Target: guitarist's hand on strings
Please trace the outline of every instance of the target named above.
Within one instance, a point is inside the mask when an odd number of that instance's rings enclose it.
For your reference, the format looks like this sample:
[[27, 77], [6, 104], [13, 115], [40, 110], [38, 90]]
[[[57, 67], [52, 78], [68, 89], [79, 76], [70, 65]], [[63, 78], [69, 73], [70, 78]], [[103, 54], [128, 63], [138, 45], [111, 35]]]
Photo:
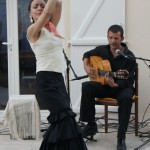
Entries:
[[88, 74], [88, 75], [93, 81], [96, 77], [97, 75], [97, 70], [93, 69], [95, 68], [90, 68], [90, 70]]
[[89, 66], [86, 66], [85, 70], [87, 74], [90, 78], [94, 80], [95, 77], [96, 79], [97, 74], [97, 70], [96, 70], [93, 68]]
[[114, 82], [114, 79], [108, 74], [110, 73], [106, 73], [105, 76], [105, 80], [107, 84], [111, 87], [118, 87], [118, 84]]
[[83, 64], [84, 62], [84, 68], [87, 74], [90, 78], [91, 80], [95, 80], [96, 77], [98, 73], [97, 70], [92, 67], [91, 67], [89, 58], [84, 58]]

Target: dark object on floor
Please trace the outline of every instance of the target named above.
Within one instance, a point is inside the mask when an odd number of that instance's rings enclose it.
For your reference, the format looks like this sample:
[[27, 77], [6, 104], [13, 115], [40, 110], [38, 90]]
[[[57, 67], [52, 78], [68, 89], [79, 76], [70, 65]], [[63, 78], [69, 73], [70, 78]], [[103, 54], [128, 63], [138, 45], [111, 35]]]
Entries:
[[118, 139], [117, 144], [117, 150], [126, 150], [126, 146], [125, 139]]

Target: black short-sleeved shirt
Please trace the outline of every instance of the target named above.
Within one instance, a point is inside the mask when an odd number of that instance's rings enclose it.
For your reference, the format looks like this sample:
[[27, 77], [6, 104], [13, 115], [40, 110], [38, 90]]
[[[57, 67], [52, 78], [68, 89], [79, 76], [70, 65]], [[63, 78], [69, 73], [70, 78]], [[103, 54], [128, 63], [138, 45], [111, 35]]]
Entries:
[[120, 55], [119, 55], [116, 57], [114, 57], [110, 49], [110, 47], [109, 45], [105, 45], [99, 46], [92, 50], [85, 52], [83, 56], [83, 60], [85, 58], [90, 58], [90, 56], [99, 56], [103, 59], [105, 60], [105, 59], [109, 60], [111, 66], [111, 70], [114, 72], [115, 72], [121, 69], [124, 70], [124, 69], [128, 71], [129, 73], [129, 78], [127, 79], [115, 79], [115, 81], [119, 86], [121, 88], [129, 87], [133, 86], [134, 80], [134, 74], [136, 66], [136, 60], [133, 58], [135, 57], [133, 53], [130, 51], [125, 43], [121, 43], [121, 44], [124, 48], [124, 54], [132, 57], [130, 58], [132, 59], [128, 59]]

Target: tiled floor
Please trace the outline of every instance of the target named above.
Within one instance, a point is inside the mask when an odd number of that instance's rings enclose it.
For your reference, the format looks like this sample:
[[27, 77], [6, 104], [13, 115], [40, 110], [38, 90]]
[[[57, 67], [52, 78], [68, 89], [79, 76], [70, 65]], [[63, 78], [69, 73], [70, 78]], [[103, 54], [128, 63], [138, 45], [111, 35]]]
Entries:
[[[0, 126], [0, 150], [38, 150], [40, 146], [42, 139], [38, 140], [24, 140], [20, 141], [12, 140], [10, 139], [10, 135], [2, 135], [5, 133], [5, 134], [9, 134], [9, 132], [8, 128], [4, 128], [1, 123]], [[115, 131], [107, 134], [103, 133], [104, 130], [103, 129], [101, 125], [99, 128], [99, 132], [101, 132], [102, 133], [98, 133], [94, 138], [98, 141], [96, 142], [90, 141], [86, 142], [88, 149], [89, 150], [116, 150], [116, 129], [109, 128], [109, 131]], [[129, 134], [127, 134], [126, 145], [127, 143], [127, 149], [129, 150], [133, 150], [137, 147], [143, 143], [139, 137], [135, 137], [134, 132]], [[143, 147], [139, 150], [150, 150], [150, 142]], [[2, 132], [5, 130], [6, 132]]]

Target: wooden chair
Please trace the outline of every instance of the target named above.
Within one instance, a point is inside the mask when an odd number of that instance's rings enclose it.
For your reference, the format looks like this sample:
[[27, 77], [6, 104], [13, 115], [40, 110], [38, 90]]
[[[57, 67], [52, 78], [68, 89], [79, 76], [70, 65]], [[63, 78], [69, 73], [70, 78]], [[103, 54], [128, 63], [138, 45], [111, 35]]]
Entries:
[[[104, 119], [105, 129], [105, 133], [108, 133], [108, 122], [109, 118], [108, 117], [108, 106], [118, 106], [117, 100], [112, 98], [96, 98], [95, 103], [95, 105], [103, 105], [104, 107], [104, 116], [100, 118]], [[134, 105], [134, 109], [133, 116], [134, 114], [134, 119], [135, 125], [134, 123], [135, 132], [135, 136], [138, 136], [138, 64], [137, 64], [135, 72], [135, 95], [133, 97]]]

